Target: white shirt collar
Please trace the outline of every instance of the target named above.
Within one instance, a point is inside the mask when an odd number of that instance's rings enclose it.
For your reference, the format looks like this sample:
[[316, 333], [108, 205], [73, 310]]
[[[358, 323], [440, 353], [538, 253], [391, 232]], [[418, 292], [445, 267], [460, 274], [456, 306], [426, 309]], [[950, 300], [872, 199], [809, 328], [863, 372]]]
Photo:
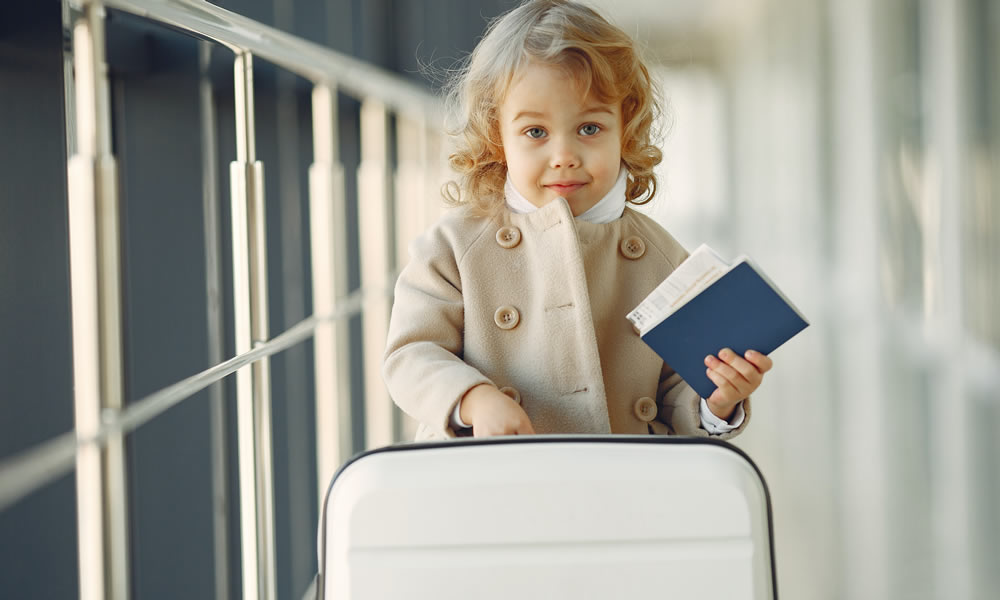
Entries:
[[[576, 218], [590, 223], [601, 224], [613, 222], [622, 216], [625, 206], [625, 194], [627, 182], [627, 170], [622, 165], [615, 184], [607, 194], [596, 204]], [[504, 189], [506, 205], [514, 214], [523, 214], [532, 212], [539, 209], [515, 189], [511, 179], [508, 173]]]

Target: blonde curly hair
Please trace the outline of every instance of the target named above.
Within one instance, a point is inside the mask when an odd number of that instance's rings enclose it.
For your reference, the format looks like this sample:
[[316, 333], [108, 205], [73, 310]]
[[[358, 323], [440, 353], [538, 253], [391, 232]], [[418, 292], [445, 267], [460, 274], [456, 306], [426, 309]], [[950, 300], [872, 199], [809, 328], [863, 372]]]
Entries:
[[628, 174], [626, 200], [641, 205], [653, 198], [657, 184], [653, 168], [663, 160], [655, 139], [654, 124], [661, 113], [659, 93], [629, 36], [589, 7], [564, 0], [531, 0], [492, 21], [484, 37], [448, 85], [446, 99], [452, 121], [448, 129], [457, 145], [448, 160], [459, 175], [459, 181], [446, 184], [442, 192], [449, 204], [470, 205], [482, 214], [490, 214], [503, 204], [503, 190], [507, 172], [498, 119], [499, 107], [518, 70], [530, 60], [564, 68], [580, 81], [584, 94], [593, 94], [598, 101], [611, 104], [620, 103], [623, 125], [621, 157]]

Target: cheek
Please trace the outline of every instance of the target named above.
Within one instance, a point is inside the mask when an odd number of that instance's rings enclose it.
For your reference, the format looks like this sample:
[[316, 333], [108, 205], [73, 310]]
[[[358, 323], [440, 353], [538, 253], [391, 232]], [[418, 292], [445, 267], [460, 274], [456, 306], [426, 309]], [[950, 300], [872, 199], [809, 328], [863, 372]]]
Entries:
[[621, 163], [621, 148], [617, 141], [614, 140], [601, 148], [599, 152], [599, 157], [597, 161], [602, 172], [613, 177], [617, 177]]
[[533, 159], [531, 152], [521, 149], [515, 148], [505, 154], [507, 162], [507, 169], [513, 179], [533, 178], [539, 170], [537, 167], [537, 160]]

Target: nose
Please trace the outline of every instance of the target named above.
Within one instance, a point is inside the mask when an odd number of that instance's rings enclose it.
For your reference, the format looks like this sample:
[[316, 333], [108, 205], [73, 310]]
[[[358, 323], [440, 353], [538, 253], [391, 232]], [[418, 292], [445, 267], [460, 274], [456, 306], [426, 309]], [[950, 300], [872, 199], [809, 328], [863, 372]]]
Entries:
[[576, 146], [572, 141], [564, 139], [556, 139], [551, 147], [552, 151], [550, 158], [550, 168], [556, 169], [565, 168], [580, 168], [581, 160], [580, 154]]

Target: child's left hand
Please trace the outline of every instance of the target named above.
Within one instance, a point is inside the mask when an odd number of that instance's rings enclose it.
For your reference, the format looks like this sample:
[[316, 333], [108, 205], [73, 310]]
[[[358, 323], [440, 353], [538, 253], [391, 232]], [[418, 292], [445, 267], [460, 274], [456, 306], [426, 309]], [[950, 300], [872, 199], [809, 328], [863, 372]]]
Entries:
[[728, 347], [719, 352], [718, 358], [710, 355], [705, 358], [706, 373], [710, 380], [718, 387], [706, 400], [712, 413], [722, 419], [729, 420], [737, 404], [746, 398], [760, 386], [764, 374], [772, 368], [773, 362], [768, 356], [753, 350], [746, 351], [745, 357], [741, 357]]

